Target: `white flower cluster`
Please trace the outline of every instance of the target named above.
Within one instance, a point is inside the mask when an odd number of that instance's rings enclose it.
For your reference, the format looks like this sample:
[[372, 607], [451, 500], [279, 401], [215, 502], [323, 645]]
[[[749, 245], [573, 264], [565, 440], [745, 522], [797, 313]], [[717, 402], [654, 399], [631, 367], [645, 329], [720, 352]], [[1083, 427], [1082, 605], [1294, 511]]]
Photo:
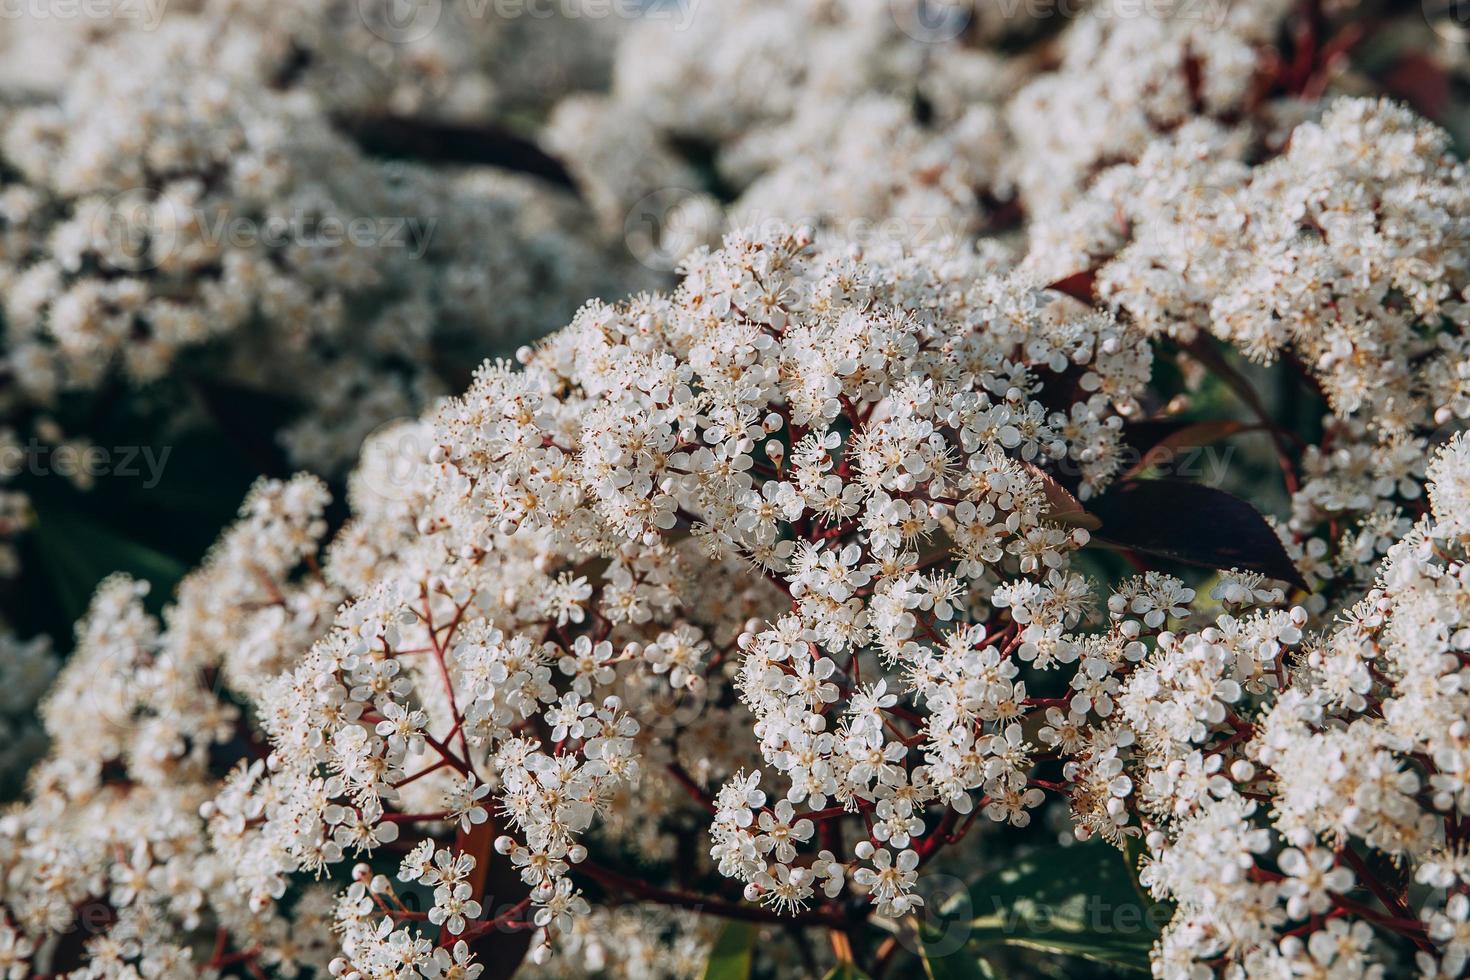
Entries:
[[[187, 6], [146, 37], [123, 29], [78, 60], [62, 94], [5, 116], [0, 271], [9, 367], [26, 406], [121, 371], [147, 381], [208, 364], [222, 377], [310, 397], [318, 412], [285, 437], [301, 459], [340, 463], [384, 416], [408, 414], [442, 388], [432, 364], [445, 344], [477, 345], [564, 313], [571, 325], [477, 371], [466, 390], [365, 439], [340, 527], [316, 477], [259, 482], [206, 560], [154, 616], [141, 583], [105, 581], [40, 712], [50, 747], [0, 821], [0, 973], [163, 978], [230, 974], [472, 980], [528, 960], [546, 976], [700, 976], [722, 918], [827, 930], [840, 964], [868, 924], [911, 936], [934, 871], [996, 861], [1038, 832], [1146, 851], [1139, 881], [1173, 912], [1151, 958], [1162, 978], [1463, 976], [1470, 957], [1470, 441], [1445, 431], [1470, 417], [1465, 385], [1466, 175], [1440, 130], [1378, 99], [1341, 100], [1321, 111], [1267, 98], [1310, 94], [1320, 64], [1263, 82], [1264, 52], [1289, 14], [1279, 0], [1230, 3], [1216, 25], [1099, 2], [1065, 27], [1054, 62], [989, 54], [980, 44], [1033, 30], [977, 5], [953, 37], [915, 37], [918, 0], [740, 0], [703, 6], [674, 45], [668, 21], [639, 24], [620, 51], [614, 93], [562, 102], [543, 142], [567, 154], [605, 236], [642, 194], [703, 179], [693, 158], [706, 155], [733, 202], [683, 201], [678, 288], [563, 310], [613, 273], [569, 203], [501, 176], [376, 165], [332, 129], [333, 114], [363, 107], [479, 119], [491, 103], [459, 6], [428, 48], [362, 55], [355, 30], [327, 39], [340, 6], [296, 0], [279, 30], [233, 1]], [[1291, 492], [1291, 521], [1274, 525], [1292, 582], [1237, 568], [1176, 578], [1107, 522], [1141, 471], [1134, 441], [1211, 383], [1233, 390], [1272, 441]], [[210, 238], [209, 221], [402, 215], [442, 225], [417, 262], [379, 248], [242, 245]], [[1290, 445], [1231, 358], [1286, 360], [1331, 415], [1315, 445]], [[0, 642], [0, 677], [19, 710], [54, 662], [42, 646]], [[977, 234], [1014, 194], [1031, 255], [1016, 266], [1011, 239]], [[828, 960], [799, 938], [782, 950], [818, 973]], [[905, 953], [896, 937], [871, 957], [886, 969]], [[292, 358], [261, 364], [259, 337]], [[847, 233], [891, 219], [898, 236]], [[707, 243], [727, 218], [750, 226]]]
[[[1022, 823], [1037, 799], [1025, 789], [1026, 747], [1009, 728], [975, 744], [896, 705], [906, 674], [921, 678], [920, 699], [985, 725], [1017, 714], [1025, 697], [988, 647], [947, 677], [918, 628], [953, 630], [955, 647], [978, 642], [965, 612], [973, 591], [1025, 614], [1028, 657], [1076, 615], [1083, 596], [1065, 558], [1087, 535], [1049, 519], [1043, 466], [1073, 465], [1092, 489], [1108, 482], [1121, 419], [1149, 374], [1149, 352], [1101, 315], [1068, 316], [1022, 283], [987, 275], [984, 260], [956, 245], [878, 261], [820, 252], [792, 233], [764, 239], [731, 238], [722, 251], [693, 260], [678, 294], [588, 309], [517, 370], [488, 365], [469, 392], [437, 412], [411, 494], [380, 493], [392, 432], [379, 438], [353, 483], [358, 515], [317, 563], [324, 495], [312, 480], [260, 487], [203, 569], [185, 582], [161, 634], [121, 580], [101, 593], [68, 674], [44, 710], [57, 746], [33, 781], [37, 799], [13, 819], [19, 850], [5, 901], [29, 934], [68, 922], [106, 840], [68, 849], [69, 822], [45, 822], [63, 810], [124, 827], [145, 796], [121, 792], [109, 767], [178, 808], [191, 863], [229, 877], [202, 902], [143, 889], [122, 906], [188, 930], [211, 920], [243, 951], [287, 919], [287, 881], [417, 839], [400, 877], [435, 888], [430, 920], [471, 941], [503, 929], [538, 929], [538, 959], [587, 907], [569, 871], [605, 883], [618, 878], [589, 859], [582, 839], [603, 813], [604, 832], [649, 852], [666, 845], [653, 815], [705, 801], [716, 813], [716, 862], [784, 909], [809, 903], [810, 873], [791, 864], [813, 825], [794, 806], [867, 808], [887, 845], [823, 857], [829, 893], [848, 879], [887, 911], [909, 906], [925, 806], [937, 799], [968, 811], [971, 790], [994, 794], [990, 816]], [[372, 878], [347, 889], [333, 912], [352, 970], [419, 969], [429, 954], [396, 890]], [[255, 752], [233, 708], [205, 685], [210, 677], [244, 703], [271, 743], [268, 758], [242, 763], [216, 791], [202, 783], [210, 742]], [[746, 785], [745, 804], [764, 798], [750, 781], [710, 790], [756, 752], [793, 787], [772, 809], [725, 812], [734, 785]], [[526, 897], [483, 917], [475, 875], [500, 853], [516, 868]], [[963, 691], [991, 671], [980, 708]], [[934, 761], [908, 772], [909, 741]], [[1038, 400], [1054, 389], [1077, 399], [1062, 409]], [[893, 676], [861, 653], [874, 644]], [[698, 561], [715, 561], [716, 575], [693, 576]], [[889, 724], [915, 725], [913, 734], [891, 739]], [[207, 829], [184, 813], [201, 803]]]
[[1200, 335], [1212, 335], [1259, 362], [1284, 358], [1308, 377], [1331, 411], [1322, 440], [1303, 453], [1290, 524], [1312, 559], [1327, 553], [1323, 532], [1346, 539], [1335, 545], [1348, 559], [1335, 568], [1314, 559], [1313, 580], [1326, 580], [1367, 568], [1412, 522], [1401, 509], [1420, 495], [1427, 447], [1437, 427], [1470, 417], [1470, 319], [1470, 198], [1464, 165], [1451, 156], [1447, 133], [1386, 100], [1338, 100], [1318, 120], [1295, 127], [1285, 151], [1253, 166], [1243, 162], [1253, 145], [1246, 131], [1197, 119], [1149, 145], [1138, 161], [1102, 172], [1077, 207], [1033, 225], [1026, 267], [1049, 280], [1080, 276], [1093, 280], [1098, 297], [1131, 323], [1197, 351]]
[[330, 112], [425, 117], [470, 122], [543, 109], [562, 92], [605, 87], [611, 68], [608, 51], [626, 20], [608, 16], [595, 0], [566, 0], [542, 6], [451, 0], [417, 10], [396, 8], [390, 0], [280, 0], [267, 6], [242, 0], [128, 0], [71, 6], [16, 2], [0, 23], [0, 88], [28, 93], [60, 93], [69, 85], [71, 73], [89, 59], [88, 46], [129, 34], [146, 43], [146, 35], [177, 22], [197, 19], [210, 23], [224, 42], [213, 65], [228, 72], [250, 73], [281, 87], [306, 92]]
[[[156, 30], [103, 30], [106, 39], [77, 48], [55, 90], [0, 108], [0, 415], [18, 442], [34, 437], [51, 451], [61, 444], [50, 414], [122, 384], [128, 404], [159, 404], [175, 429], [206, 423], [216, 401], [241, 391], [283, 406], [277, 438], [292, 463], [329, 475], [349, 469], [365, 436], [390, 419], [412, 416], [492, 349], [507, 349], [565, 323], [588, 292], [618, 296], [648, 277], [594, 240], [583, 204], [534, 178], [482, 167], [448, 169], [372, 159], [354, 144], [340, 114], [387, 108], [343, 105], [313, 79], [332, 80], [371, 102], [402, 100], [358, 78], [364, 73], [410, 87], [440, 77], [470, 84], [433, 58], [383, 62], [369, 51], [402, 52], [379, 39], [344, 66], [313, 45], [349, 44], [331, 25], [344, 18], [366, 34], [357, 4], [302, 2], [293, 16], [236, 3], [171, 4]], [[6, 565], [17, 565], [8, 542], [30, 524], [30, 487], [0, 494], [0, 532]], [[308, 65], [310, 77], [287, 85], [278, 74], [292, 57]], [[36, 44], [35, 23], [0, 24]], [[41, 18], [59, 31], [79, 30], [77, 20]], [[9, 102], [13, 88], [0, 85], [0, 103]], [[474, 22], [512, 23], [488, 14]], [[556, 26], [535, 20], [538, 36]]]
[[1178, 634], [1144, 627], [1138, 636], [1155, 635], [1152, 651], [1126, 679], [1117, 697], [1117, 725], [1096, 728], [1077, 770], [1095, 769], [1093, 783], [1110, 774], [1108, 810], [1122, 815], [1129, 799], [1137, 799], [1152, 856], [1142, 876], [1156, 894], [1179, 904], [1157, 952], [1156, 974], [1187, 977], [1228, 964], [1252, 977], [1409, 975], [1411, 965], [1385, 958], [1381, 930], [1400, 932], [1419, 946], [1414, 968], [1424, 977], [1461, 976], [1470, 953], [1464, 887], [1470, 877], [1462, 831], [1470, 796], [1467, 675], [1467, 543], [1462, 513], [1446, 508], [1470, 483], [1470, 442], [1456, 437], [1429, 467], [1434, 510], [1392, 547], [1373, 588], [1329, 631], [1307, 635], [1305, 610], [1274, 608], [1222, 616], [1210, 626]]
[[[352, 460], [362, 436], [383, 420], [412, 412], [436, 385], [429, 347], [471, 337], [512, 343], [566, 318], [570, 278], [612, 284], [571, 228], [575, 209], [551, 195], [498, 178], [462, 178], [368, 160], [336, 133], [313, 99], [278, 93], [246, 73], [199, 82], [199, 72], [226, 48], [209, 22], [181, 18], [144, 37], [125, 36], [88, 54], [58, 102], [15, 112], [4, 129], [3, 156], [23, 177], [0, 193], [9, 240], [0, 272], [5, 292], [6, 366], [23, 398], [45, 404], [65, 390], [94, 388], [114, 369], [141, 383], [164, 376], [185, 349], [226, 339], [221, 375], [314, 401], [314, 413], [284, 436], [296, 459], [326, 468]], [[291, 355], [263, 363], [249, 352], [261, 345]]]
[[[649, 212], [663, 227], [664, 247], [678, 254], [717, 241], [723, 229], [807, 224], [847, 240], [913, 242], [978, 232], [994, 197], [1008, 197], [1012, 178], [1005, 168], [1010, 141], [997, 106], [1031, 67], [973, 42], [985, 33], [995, 38], [1006, 31], [1006, 13], [994, 4], [950, 4], [940, 13], [921, 0], [734, 0], [690, 6], [688, 19], [652, 18], [633, 27], [619, 46], [611, 93], [577, 97], [558, 106], [542, 139], [575, 171], [611, 231]], [[1011, 16], [1023, 30], [1035, 5], [1019, 4]], [[710, 189], [734, 198], [725, 217]]]
[[1144, 329], [1188, 341], [1205, 330], [1255, 359], [1268, 360], [1290, 351], [1319, 382], [1335, 413], [1360, 416], [1388, 435], [1428, 427], [1470, 414], [1466, 372], [1466, 290], [1470, 285], [1470, 197], [1464, 166], [1450, 155], [1448, 134], [1391, 102], [1344, 99], [1320, 119], [1294, 128], [1286, 151], [1253, 168], [1241, 161], [1242, 135], [1202, 119], [1151, 145], [1136, 162], [1100, 175], [1085, 204], [1069, 214], [1061, 242], [1045, 225], [1029, 263], [1055, 279], [1096, 268], [1098, 295]]
[[[219, 957], [310, 959], [332, 946], [334, 974], [436, 976], [477, 967], [477, 942], [528, 931], [539, 962], [557, 945], [599, 957], [574, 923], [591, 912], [581, 881], [640, 900], [661, 894], [590, 857], [590, 839], [667, 859], [667, 829], [701, 810], [709, 816], [708, 870], [743, 882], [745, 898], [781, 915], [824, 922], [824, 905], [851, 889], [887, 918], [917, 910], [922, 865], [979, 819], [1024, 827], [1052, 789], [1067, 793], [1079, 836], [1149, 836], [1149, 885], [1181, 906], [1158, 954], [1166, 976], [1224, 955], [1253, 969], [1297, 969], [1305, 955], [1381, 955], [1359, 928], [1379, 914], [1346, 894], [1367, 877], [1354, 846], [1433, 868], [1442, 889], [1461, 859], [1434, 812], [1464, 806], [1460, 692], [1455, 564], [1434, 551], [1470, 542], [1453, 506], [1470, 474], [1470, 448], [1459, 442], [1430, 468], [1437, 514], [1396, 547], [1380, 583], [1336, 632], [1309, 635], [1309, 615], [1253, 574], [1224, 575], [1211, 594], [1223, 609], [1205, 629], [1187, 628], [1197, 596], [1177, 578], [1149, 572], [1112, 589], [1105, 630], [1092, 629], [1094, 585], [1070, 560], [1090, 538], [1067, 509], [1063, 479], [1090, 498], [1116, 475], [1124, 419], [1138, 414], [1153, 362], [1145, 333], [1003, 274], [959, 242], [865, 256], [850, 248], [818, 249], [800, 232], [728, 240], [688, 260], [678, 292], [585, 307], [572, 325], [512, 365], [487, 363], [466, 395], [371, 443], [351, 488], [356, 515], [319, 559], [326, 494], [312, 479], [260, 486], [203, 568], [184, 583], [161, 631], [124, 579], [101, 591], [72, 662], [44, 711], [56, 747], [32, 780], [33, 801], [10, 816], [6, 907], [31, 942], [71, 922], [105, 866], [130, 946], [115, 956], [187, 956], [171, 930], [220, 929]], [[331, 902], [320, 888], [305, 913], [289, 884], [386, 853], [403, 854], [397, 884], [363, 864]], [[168, 840], [128, 845], [126, 864], [98, 857], [159, 808], [175, 814]], [[1453, 932], [1458, 903], [1432, 903], [1389, 918]], [[505, 859], [521, 897], [487, 907], [486, 873]], [[211, 752], [246, 757], [221, 784], [209, 777]], [[1332, 907], [1322, 933], [1280, 930]], [[1027, 687], [1054, 677], [1068, 693], [1037, 697]], [[1063, 762], [1062, 783], [1037, 776], [1045, 759]], [[116, 829], [79, 842], [80, 820]], [[1269, 854], [1282, 871], [1250, 871]], [[95, 958], [118, 928], [88, 944]]]
[[1101, 0], [1088, 6], [1061, 39], [1061, 65], [1029, 83], [1005, 109], [1019, 148], [1015, 174], [1028, 207], [1034, 214], [1053, 216], [1071, 206], [1096, 171], [1110, 162], [1136, 160], [1155, 138], [1192, 119], [1236, 117], [1258, 111], [1272, 63], [1262, 56], [1294, 7], [1290, 0], [1226, 0], [1218, 3], [1172, 0], [1139, 5], [1128, 0]]
[[[264, 641], [280, 628], [283, 609], [270, 599], [288, 587], [287, 577], [324, 532], [321, 516], [326, 496], [313, 479], [259, 486], [242, 509], [242, 523], [225, 536], [204, 566], [190, 577], [162, 627], [141, 605], [146, 587], [118, 576], [103, 584], [78, 632], [76, 650], [41, 708], [52, 751], [30, 776], [30, 803], [0, 819], [7, 919], [0, 940], [13, 975], [23, 975], [32, 954], [57, 957], [56, 946], [43, 941], [48, 934], [80, 930], [82, 955], [100, 972], [145, 962], [151, 976], [193, 976], [207, 965], [190, 938], [231, 929], [265, 966], [290, 973], [305, 965], [326, 966], [333, 948], [331, 890], [312, 884], [295, 894], [289, 916], [252, 906], [199, 819], [221, 787], [211, 769], [213, 753], [252, 753], [258, 750], [227, 690], [218, 684], [220, 664], [236, 639], [249, 633]], [[313, 636], [308, 607], [317, 589], [309, 585], [293, 594], [294, 629]], [[219, 949], [209, 970], [238, 962]], [[320, 614], [330, 616], [333, 600], [327, 597]]]

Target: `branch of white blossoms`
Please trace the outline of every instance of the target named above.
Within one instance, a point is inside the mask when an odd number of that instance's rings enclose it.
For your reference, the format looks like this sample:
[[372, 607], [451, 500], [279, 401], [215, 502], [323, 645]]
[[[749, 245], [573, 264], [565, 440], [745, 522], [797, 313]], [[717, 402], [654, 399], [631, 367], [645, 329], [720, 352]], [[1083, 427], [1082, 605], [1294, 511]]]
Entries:
[[[1404, 936], [1452, 975], [1461, 912], [1460, 670], [1452, 618], [1427, 630], [1449, 644], [1416, 674], [1385, 651], [1397, 634], [1354, 612], [1352, 626], [1325, 632], [1257, 573], [1222, 573], [1208, 604], [1179, 579], [1152, 571], [1114, 584], [1103, 606], [1075, 558], [1091, 537], [1056, 501], [1062, 484], [1090, 501], [1125, 465], [1124, 421], [1142, 416], [1155, 356], [1143, 329], [995, 268], [988, 255], [957, 241], [866, 250], [787, 231], [728, 239], [687, 259], [677, 292], [584, 307], [570, 326], [511, 363], [485, 364], [467, 393], [367, 447], [350, 489], [354, 516], [322, 553], [324, 494], [312, 480], [262, 485], [205, 567], [187, 581], [160, 631], [125, 582], [104, 589], [46, 717], [58, 744], [33, 781], [32, 800], [6, 818], [4, 909], [28, 943], [73, 921], [78, 905], [104, 895], [119, 923], [87, 943], [89, 957], [193, 956], [178, 934], [217, 930], [216, 958], [316, 964], [339, 976], [468, 975], [519, 940], [542, 962], [558, 947], [590, 949], [578, 932], [597, 902], [637, 901], [846, 931], [920, 909], [919, 879], [979, 825], [1027, 826], [1049, 795], [1070, 805], [1078, 837], [1147, 839], [1149, 886], [1180, 908], [1155, 956], [1162, 973], [1331, 965], [1333, 956], [1392, 957], [1379, 932]], [[1396, 885], [1366, 867], [1383, 855], [1414, 865], [1441, 894], [1409, 908]], [[1436, 520], [1444, 523], [1464, 476], [1459, 444], [1434, 467]], [[85, 714], [93, 691], [128, 709], [117, 732]], [[1393, 557], [1365, 611], [1405, 595]], [[241, 760], [221, 785], [208, 777], [210, 745]], [[149, 806], [172, 814], [167, 835], [137, 834]], [[694, 820], [709, 833], [697, 854], [678, 850]], [[685, 866], [657, 876], [624, 868], [631, 861]], [[74, 840], [84, 819], [101, 837]]]

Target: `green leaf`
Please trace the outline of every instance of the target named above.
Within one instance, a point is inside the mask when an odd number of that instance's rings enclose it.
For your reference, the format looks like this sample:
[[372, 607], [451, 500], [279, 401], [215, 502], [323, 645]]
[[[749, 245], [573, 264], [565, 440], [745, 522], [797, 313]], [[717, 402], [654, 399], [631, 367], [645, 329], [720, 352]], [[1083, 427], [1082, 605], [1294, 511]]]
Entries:
[[[941, 912], [948, 921], [946, 931], [959, 927], [969, 928], [969, 951], [973, 956], [988, 946], [1004, 945], [1078, 957], [1118, 967], [1147, 972], [1150, 951], [1168, 914], [1137, 891], [1126, 860], [1111, 845], [1097, 841], [1068, 847], [1057, 846], [1036, 851], [973, 882], [968, 890], [947, 902]], [[984, 972], [961, 972], [960, 953], [925, 963], [934, 979], [984, 976]]]
[[934, 942], [937, 934], [926, 928], [921, 931], [921, 954], [926, 980], [989, 980], [994, 974], [988, 963], [968, 948], [943, 952], [934, 950]]
[[124, 572], [151, 584], [153, 601], [160, 602], [167, 598], [187, 570], [182, 562], [142, 543], [130, 539], [103, 524], [70, 510], [38, 502], [35, 542], [56, 594], [70, 620], [75, 620], [85, 612], [96, 586], [112, 572]]
[[731, 919], [724, 927], [711, 950], [703, 976], [704, 980], [746, 980], [750, 976], [753, 948], [757, 930], [752, 923]]
[[1142, 837], [1126, 835], [1123, 839], [1125, 865], [1129, 873], [1132, 884], [1141, 898], [1147, 901], [1153, 901], [1140, 879], [1141, 864], [1148, 855], [1148, 849]]
[[834, 966], [826, 975], [824, 980], [870, 980], [869, 976], [852, 961], [843, 961]]

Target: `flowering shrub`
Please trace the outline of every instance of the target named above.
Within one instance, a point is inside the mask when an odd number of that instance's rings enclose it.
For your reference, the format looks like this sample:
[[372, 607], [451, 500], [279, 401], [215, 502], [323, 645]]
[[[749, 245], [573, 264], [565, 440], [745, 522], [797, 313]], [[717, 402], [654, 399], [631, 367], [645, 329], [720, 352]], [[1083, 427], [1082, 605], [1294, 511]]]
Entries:
[[147, 34], [182, 23], [204, 22], [226, 37], [214, 66], [258, 76], [278, 87], [305, 92], [333, 113], [379, 114], [480, 122], [516, 113], [540, 111], [568, 91], [604, 87], [611, 67], [606, 50], [625, 21], [599, 14], [598, 0], [570, 0], [541, 7], [523, 6], [532, 16], [496, 16], [497, 6], [472, 0], [449, 0], [417, 10], [395, 8], [389, 0], [285, 0], [267, 7], [239, 0], [94, 0], [92, 4], [72, 6], [22, 2], [7, 9], [0, 35], [5, 65], [0, 71], [0, 88], [61, 93], [70, 85], [70, 72], [90, 60], [89, 43], [129, 36], [147, 46]]
[[[1314, 41], [1290, 70], [1259, 55], [1293, 15], [1285, 3], [1236, 4], [1213, 34], [1184, 14], [1130, 20], [1102, 3], [1068, 25], [1049, 64], [995, 53], [1044, 34], [1048, 8], [920, 38], [909, 5], [749, 2], [696, 18], [692, 41], [639, 77], [632, 57], [669, 36], [651, 23], [630, 32], [613, 93], [564, 102], [543, 137], [581, 181], [600, 230], [587, 235], [539, 190], [480, 172], [383, 168], [333, 127], [330, 97], [241, 70], [201, 89], [192, 72], [226, 45], [186, 12], [152, 35], [112, 37], [58, 103], [13, 112], [4, 151], [18, 174], [2, 259], [7, 335], [31, 400], [111, 374], [163, 378], [214, 333], [223, 377], [253, 379], [319, 402], [283, 439], [308, 461], [358, 460], [342, 492], [317, 475], [260, 479], [206, 558], [160, 604], [142, 579], [113, 574], [97, 590], [39, 711], [49, 745], [0, 819], [0, 968], [7, 976], [387, 978], [1006, 975], [1150, 970], [1156, 977], [1463, 977], [1470, 966], [1470, 443], [1463, 435], [1469, 198], [1446, 131], [1379, 97], [1310, 101], [1337, 60]], [[598, 251], [634, 199], [667, 179], [699, 181], [687, 138], [707, 140], [719, 179], [677, 218], [709, 218], [680, 248], [676, 287], [584, 302], [561, 329], [481, 366], [453, 397], [433, 369], [440, 345], [525, 329], [620, 259]], [[376, 214], [400, 205], [454, 230], [430, 262], [251, 245], [213, 248], [193, 215]], [[167, 179], [143, 199], [145, 248], [126, 275], [88, 228], [106, 193], [150, 175]], [[38, 751], [20, 716], [57, 667], [45, 644], [10, 640], [1, 716], [18, 754]], [[1185, 454], [1240, 449], [1241, 464], [1200, 481]], [[721, 98], [692, 79], [784, 78]], [[1077, 88], [1089, 71], [1104, 73], [1105, 122]], [[150, 47], [176, 56], [129, 75], [119, 61]], [[1076, 140], [1023, 122], [1079, 118]], [[811, 48], [873, 57], [805, 63]], [[890, 218], [897, 236], [845, 233]], [[299, 360], [261, 364], [260, 341]]]
[[[1093, 580], [1074, 566], [1092, 521], [1078, 498], [1106, 503], [1119, 475], [1125, 427], [1148, 390], [1153, 356], [1142, 332], [994, 270], [962, 243], [863, 257], [792, 234], [727, 242], [688, 261], [678, 293], [583, 308], [574, 323], [513, 365], [486, 364], [468, 391], [414, 424], [426, 449], [407, 481], [394, 482], [389, 439], [370, 447], [353, 481], [354, 518], [323, 551], [325, 491], [311, 479], [263, 485], [159, 626], [140, 610], [137, 586], [116, 580], [99, 593], [65, 676], [44, 707], [56, 748], [32, 779], [37, 797], [5, 825], [14, 850], [5, 905], [25, 933], [66, 927], [77, 903], [105, 894], [118, 920], [87, 949], [137, 935], [117, 956], [190, 958], [177, 930], [218, 931], [214, 962], [332, 963], [335, 973], [445, 972], [526, 929], [533, 961], [586, 946], [573, 922], [591, 911], [584, 889], [847, 930], [869, 916], [898, 922], [921, 908], [920, 875], [979, 822], [1025, 828], [1051, 792], [1069, 804], [1078, 838], [1148, 839], [1140, 881], [1178, 906], [1155, 960], [1170, 975], [1215, 958], [1289, 972], [1306, 957], [1374, 956], [1373, 926], [1412, 938], [1455, 929], [1457, 905], [1406, 907], [1365, 862], [1384, 854], [1453, 886], [1457, 857], [1434, 812], [1461, 806], [1453, 730], [1463, 695], [1439, 679], [1458, 658], [1393, 652], [1399, 612], [1454, 645], [1453, 612], [1415, 607], [1412, 588], [1450, 574], [1430, 545], [1461, 540], [1427, 519], [1395, 551], [1348, 626], [1326, 631], [1249, 571], [1222, 577], [1211, 614], [1179, 578], [1152, 572], [1115, 584], [1096, 623]], [[675, 890], [613, 870], [602, 854], [674, 860], [670, 830], [702, 813], [709, 873], [740, 883], [738, 898]], [[1454, 499], [1459, 443], [1433, 466], [1435, 502]], [[1275, 929], [1331, 911], [1322, 940], [1279, 939]], [[211, 742], [246, 757], [221, 783], [211, 777]], [[360, 862], [342, 890], [288, 886]], [[131, 829], [141, 813], [173, 813], [167, 840]], [[487, 894], [488, 867], [502, 861], [518, 880]], [[129, 859], [97, 879], [98, 861], [127, 840]], [[1360, 883], [1390, 905], [1382, 912], [1350, 896]], [[844, 894], [863, 896], [864, 915], [840, 912]], [[1448, 702], [1407, 708], [1408, 689]]]
[[[360, 130], [363, 114], [414, 115], [365, 81], [348, 86], [364, 104], [345, 105], [320, 86], [366, 75], [410, 89], [442, 70], [469, 89], [468, 66], [452, 72], [428, 58], [385, 69], [359, 50], [347, 66], [336, 63], [330, 39], [331, 4], [302, 3], [295, 34], [246, 12], [254, 6], [220, 3], [205, 11], [173, 10], [153, 29], [109, 22], [106, 41], [74, 50], [64, 83], [45, 98], [12, 99], [0, 87], [0, 378], [0, 442], [7, 447], [0, 543], [8, 576], [23, 564], [8, 543], [36, 523], [32, 498], [45, 491], [24, 477], [34, 456], [109, 445], [96, 420], [129, 408], [146, 415], [152, 444], [173, 444], [181, 430], [229, 431], [216, 404], [242, 402], [268, 453], [278, 445], [292, 464], [332, 476], [349, 469], [365, 436], [389, 420], [410, 415], [457, 384], [488, 351], [506, 351], [565, 322], [589, 291], [614, 295], [653, 279], [586, 233], [585, 209], [570, 195], [528, 175], [484, 167], [445, 169], [377, 158]], [[281, 75], [292, 51], [310, 69], [287, 85]], [[349, 23], [380, 47], [397, 51], [372, 33], [354, 10]], [[84, 25], [64, 19], [47, 28], [62, 37]]]

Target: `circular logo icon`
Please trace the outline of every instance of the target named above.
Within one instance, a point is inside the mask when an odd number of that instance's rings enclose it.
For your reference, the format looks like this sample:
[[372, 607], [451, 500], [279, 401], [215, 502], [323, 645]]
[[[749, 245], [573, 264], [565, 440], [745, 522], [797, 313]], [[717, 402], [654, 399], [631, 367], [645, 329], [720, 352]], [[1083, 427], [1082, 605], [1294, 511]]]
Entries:
[[909, 924], [898, 936], [900, 943], [911, 952], [933, 960], [957, 953], [962, 950], [972, 934], [971, 921], [974, 917], [974, 910], [968, 887], [962, 879], [943, 873], [923, 873], [915, 884], [915, 892], [924, 900]]
[[358, 11], [364, 24], [371, 33], [390, 44], [409, 44], [426, 38], [438, 25], [443, 9], [443, 0], [357, 0]]
[[691, 689], [687, 687], [676, 689], [669, 688], [663, 677], [659, 677], [662, 689], [641, 704], [638, 720], [641, 726], [648, 728], [665, 738], [670, 738], [697, 722], [706, 715], [709, 701], [708, 687], [701, 686]]
[[126, 647], [109, 650], [91, 673], [91, 679], [78, 689], [80, 708], [112, 736], [125, 736], [135, 730], [140, 723], [137, 714], [148, 665], [139, 658], [136, 651]]
[[723, 212], [707, 197], [687, 188], [662, 188], [649, 194], [636, 203], [626, 216], [624, 228], [624, 240], [631, 254], [644, 266], [658, 272], [672, 272], [691, 251], [701, 245], [710, 244], [718, 238], [723, 221]]
[[370, 493], [383, 500], [398, 503], [409, 502], [425, 491], [430, 474], [428, 467], [429, 454], [432, 449], [431, 429], [413, 419], [395, 419], [379, 426], [364, 440], [361, 463], [354, 479], [354, 489]]
[[1470, 0], [1422, 0], [1422, 11], [1426, 21], [1433, 31], [1445, 40], [1458, 44], [1470, 43]]
[[899, 29], [910, 38], [923, 43], [945, 43], [958, 38], [968, 27], [973, 15], [973, 0], [889, 0], [890, 13]]
[[164, 264], [173, 255], [178, 239], [178, 207], [170, 200], [143, 189], [132, 189], [119, 193], [99, 204], [90, 217], [92, 245], [102, 264], [117, 271], [135, 273], [153, 270]]

